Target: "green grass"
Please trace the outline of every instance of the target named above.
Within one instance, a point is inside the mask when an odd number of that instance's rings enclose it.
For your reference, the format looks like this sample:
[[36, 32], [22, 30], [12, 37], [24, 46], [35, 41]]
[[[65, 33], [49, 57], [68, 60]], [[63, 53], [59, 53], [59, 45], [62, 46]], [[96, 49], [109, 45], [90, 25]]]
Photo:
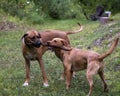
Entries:
[[[59, 78], [63, 70], [63, 67], [61, 62], [52, 52], [48, 51], [45, 53], [43, 57], [47, 74], [50, 86], [48, 88], [44, 88], [42, 84], [43, 82], [40, 69], [38, 63], [39, 62], [31, 62], [31, 76], [30, 85], [27, 87], [23, 87], [22, 85], [25, 79], [25, 75], [24, 60], [22, 56], [21, 47], [21, 41], [20, 39], [26, 30], [30, 29], [34, 29], [33, 28], [39, 31], [46, 29], [55, 29], [66, 30], [66, 31], [70, 30], [74, 30], [78, 28], [78, 27], [75, 22], [79, 22], [84, 26], [84, 30], [81, 32], [77, 34], [71, 35], [69, 37], [71, 42], [71, 46], [80, 48], [87, 49], [90, 45], [92, 49], [101, 53], [105, 52], [110, 48], [109, 43], [110, 45], [116, 35], [119, 31], [120, 23], [114, 20], [115, 24], [109, 23], [112, 25], [108, 25], [100, 26], [99, 21], [95, 22], [83, 20], [47, 20], [46, 22], [40, 25], [32, 25], [26, 24], [25, 25], [23, 21], [20, 21], [20, 24], [18, 23], [20, 26], [20, 28], [19, 28], [12, 30], [4, 31], [0, 31], [0, 96], [84, 96], [88, 93], [89, 87], [87, 80], [86, 81], [85, 71], [83, 71], [77, 72], [77, 78], [73, 79], [72, 81], [71, 88], [67, 91], [65, 88], [65, 83], [64, 81], [60, 81]], [[95, 87], [93, 91], [92, 96], [119, 96], [120, 90], [120, 71], [119, 70], [115, 70], [116, 66], [120, 66], [120, 42], [118, 46], [116, 49], [113, 53], [113, 54], [108, 57], [104, 60], [105, 62], [105, 75], [109, 88], [109, 93], [104, 93], [103, 90], [101, 81], [99, 77], [97, 76], [96, 75], [94, 79], [95, 83]], [[101, 44], [101, 46], [96, 46], [92, 43], [96, 40], [104, 37], [104, 39]], [[110, 28], [112, 28], [113, 32], [111, 33], [109, 32]], [[105, 38], [106, 36], [110, 36], [109, 38]], [[119, 14], [116, 16], [119, 17]], [[15, 19], [13, 19], [14, 21], [15, 23]], [[21, 28], [22, 25], [23, 28]]]

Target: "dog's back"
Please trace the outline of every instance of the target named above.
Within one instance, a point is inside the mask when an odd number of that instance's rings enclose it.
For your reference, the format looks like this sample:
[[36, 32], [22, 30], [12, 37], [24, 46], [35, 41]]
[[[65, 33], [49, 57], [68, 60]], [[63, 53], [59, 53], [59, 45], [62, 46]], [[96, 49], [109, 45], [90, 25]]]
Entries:
[[53, 39], [54, 38], [62, 38], [66, 40], [66, 41], [70, 43], [69, 39], [66, 32], [58, 30], [46, 30], [48, 31], [44, 31], [40, 32], [41, 38], [42, 38], [42, 42], [45, 43], [47, 41], [49, 41]]

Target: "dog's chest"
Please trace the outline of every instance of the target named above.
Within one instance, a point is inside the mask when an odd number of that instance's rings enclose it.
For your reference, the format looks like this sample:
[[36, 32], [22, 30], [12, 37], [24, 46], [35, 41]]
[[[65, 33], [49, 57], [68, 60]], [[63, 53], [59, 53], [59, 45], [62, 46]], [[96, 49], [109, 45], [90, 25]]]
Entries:
[[37, 54], [34, 52], [27, 52], [25, 56], [27, 59], [32, 60], [36, 60], [37, 58]]

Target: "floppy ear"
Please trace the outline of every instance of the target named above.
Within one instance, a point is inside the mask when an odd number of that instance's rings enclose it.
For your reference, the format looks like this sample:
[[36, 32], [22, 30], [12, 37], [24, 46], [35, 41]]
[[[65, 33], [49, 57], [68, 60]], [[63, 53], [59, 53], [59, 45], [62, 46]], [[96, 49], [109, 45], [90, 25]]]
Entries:
[[41, 38], [41, 34], [39, 33], [38, 33], [40, 38]]
[[21, 39], [25, 38], [28, 34], [27, 33], [23, 35]]
[[69, 43], [65, 40], [61, 40], [62, 44], [65, 46], [69, 45], [67, 44]]
[[66, 40], [61, 40], [61, 41], [63, 45], [61, 48], [66, 51], [69, 51], [73, 49], [71, 48]]

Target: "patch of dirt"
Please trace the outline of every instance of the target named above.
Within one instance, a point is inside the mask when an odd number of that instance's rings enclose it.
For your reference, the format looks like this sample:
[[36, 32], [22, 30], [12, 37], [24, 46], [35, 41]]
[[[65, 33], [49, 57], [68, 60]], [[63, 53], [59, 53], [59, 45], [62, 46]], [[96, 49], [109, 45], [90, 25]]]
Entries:
[[5, 31], [9, 30], [14, 29], [18, 26], [12, 22], [6, 21], [2, 22], [0, 22], [0, 31]]
[[112, 35], [107, 35], [105, 36], [100, 38], [94, 41], [93, 44], [95, 46], [101, 46], [102, 42], [105, 40], [111, 41], [112, 37]]
[[102, 38], [100, 38], [96, 40], [92, 43], [96, 46], [101, 46], [101, 44], [104, 39]]

